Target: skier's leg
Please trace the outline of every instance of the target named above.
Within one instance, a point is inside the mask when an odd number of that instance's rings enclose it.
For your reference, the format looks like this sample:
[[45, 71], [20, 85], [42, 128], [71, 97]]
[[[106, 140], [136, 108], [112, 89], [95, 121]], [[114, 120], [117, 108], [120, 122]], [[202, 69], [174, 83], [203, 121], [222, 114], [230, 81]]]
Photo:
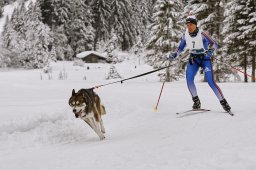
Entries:
[[204, 61], [203, 61], [202, 65], [206, 79], [209, 85], [212, 89], [217, 97], [220, 101], [224, 99], [224, 97], [221, 90], [217, 84], [215, 83], [213, 74], [212, 65], [211, 61], [210, 60], [206, 60]]
[[191, 64], [188, 61], [187, 66], [186, 73], [186, 77], [187, 85], [192, 97], [196, 97], [197, 96], [197, 92], [194, 81], [195, 76], [199, 68], [199, 67], [197, 63]]
[[194, 103], [192, 107], [193, 109], [197, 109], [201, 108], [201, 104], [197, 94], [197, 92], [194, 82], [194, 78], [199, 68], [198, 64], [196, 63], [192, 64], [188, 62], [186, 71], [186, 75], [187, 85], [192, 97], [192, 99]]
[[212, 89], [217, 97], [219, 99], [220, 103], [225, 111], [229, 112], [231, 109], [231, 108], [224, 97], [224, 96], [221, 90], [217, 84], [215, 83], [213, 74], [212, 65], [212, 64], [210, 60], [205, 60], [207, 61], [204, 61], [202, 66], [205, 74], [206, 79], [209, 85]]

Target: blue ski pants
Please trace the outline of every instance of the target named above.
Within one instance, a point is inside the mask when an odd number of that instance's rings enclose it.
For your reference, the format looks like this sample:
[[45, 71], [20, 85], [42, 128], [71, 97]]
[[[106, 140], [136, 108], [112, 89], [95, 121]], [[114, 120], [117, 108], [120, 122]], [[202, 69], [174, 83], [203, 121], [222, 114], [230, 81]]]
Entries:
[[199, 67], [202, 67], [203, 70], [207, 81], [209, 85], [212, 89], [215, 94], [219, 100], [223, 100], [224, 98], [223, 94], [222, 94], [221, 90], [215, 82], [214, 79], [213, 73], [211, 60], [210, 59], [206, 60], [198, 58], [194, 58], [193, 61], [194, 62], [189, 62], [187, 63], [186, 76], [187, 85], [192, 97], [198, 96], [196, 86], [195, 88], [194, 78], [199, 69]]

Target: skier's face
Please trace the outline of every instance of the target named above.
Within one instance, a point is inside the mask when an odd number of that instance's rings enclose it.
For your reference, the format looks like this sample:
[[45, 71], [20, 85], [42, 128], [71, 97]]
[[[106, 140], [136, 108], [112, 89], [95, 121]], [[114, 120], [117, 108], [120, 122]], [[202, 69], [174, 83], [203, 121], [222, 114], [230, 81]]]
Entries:
[[197, 26], [195, 24], [191, 23], [187, 23], [186, 25], [188, 29], [189, 32], [192, 33], [195, 31]]

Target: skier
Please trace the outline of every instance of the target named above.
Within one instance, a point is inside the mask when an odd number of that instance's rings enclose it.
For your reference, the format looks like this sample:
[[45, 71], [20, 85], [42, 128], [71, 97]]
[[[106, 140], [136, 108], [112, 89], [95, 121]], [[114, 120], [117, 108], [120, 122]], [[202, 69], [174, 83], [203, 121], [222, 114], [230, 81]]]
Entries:
[[215, 82], [213, 78], [213, 71], [212, 67], [211, 58], [215, 49], [217, 48], [217, 44], [206, 32], [202, 30], [197, 27], [197, 18], [193, 15], [189, 15], [186, 19], [186, 23], [187, 29], [184, 34], [178, 47], [177, 51], [172, 54], [168, 53], [168, 57], [171, 62], [183, 51], [186, 46], [190, 53], [189, 62], [187, 63], [186, 74], [186, 79], [188, 88], [192, 96], [192, 99], [194, 103], [192, 107], [194, 109], [201, 109], [201, 103], [199, 98], [197, 92], [194, 82], [194, 78], [200, 66], [203, 69], [206, 79], [209, 85], [212, 89], [219, 100], [222, 106], [225, 111], [230, 112], [231, 108], [224, 97], [220, 89]]

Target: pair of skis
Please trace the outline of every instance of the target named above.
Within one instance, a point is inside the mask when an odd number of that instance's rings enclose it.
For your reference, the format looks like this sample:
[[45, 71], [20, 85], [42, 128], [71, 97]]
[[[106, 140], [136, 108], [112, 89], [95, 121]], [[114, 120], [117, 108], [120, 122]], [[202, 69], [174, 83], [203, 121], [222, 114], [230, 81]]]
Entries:
[[[190, 109], [192, 110], [188, 110], [183, 112], [177, 112], [176, 115], [191, 114], [202, 113], [207, 112], [212, 110], [206, 109]], [[234, 116], [234, 112], [233, 114], [230, 110], [229, 112], [225, 112], [228, 113], [230, 116]]]

